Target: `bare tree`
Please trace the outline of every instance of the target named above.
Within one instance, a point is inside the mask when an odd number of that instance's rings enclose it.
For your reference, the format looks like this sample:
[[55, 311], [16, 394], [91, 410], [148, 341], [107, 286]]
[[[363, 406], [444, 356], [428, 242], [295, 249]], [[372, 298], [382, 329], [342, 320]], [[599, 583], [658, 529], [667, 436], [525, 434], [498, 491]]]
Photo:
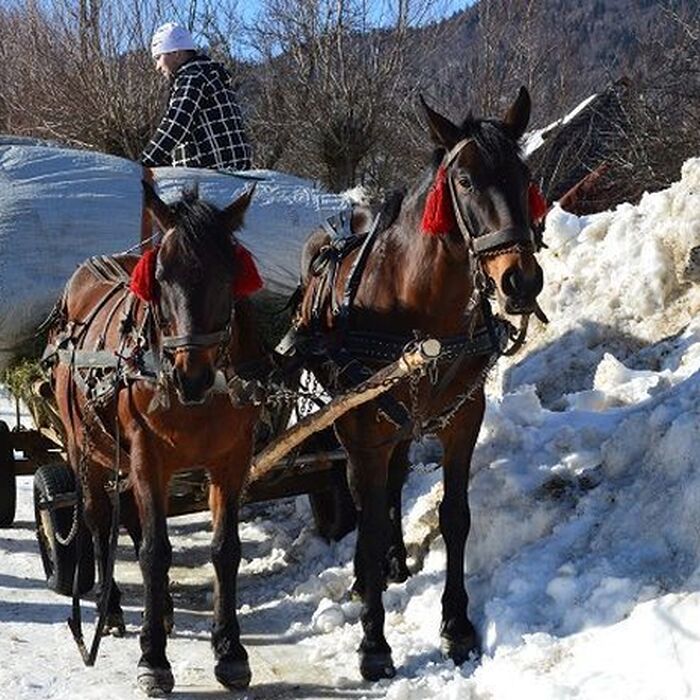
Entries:
[[[256, 89], [258, 94], [253, 119], [260, 161], [267, 167], [292, 167], [299, 173], [315, 176], [322, 172], [324, 181], [334, 190], [353, 186], [360, 179], [380, 175], [380, 153], [388, 155], [388, 147], [404, 127], [403, 121], [420, 86], [420, 76], [409, 73], [409, 51], [418, 49], [411, 41], [411, 29], [421, 22], [430, 8], [430, 2], [410, 3], [406, 0], [387, 3], [383, 16], [371, 16], [368, 3], [361, 0], [267, 0], [251, 34], [253, 44], [261, 60]], [[428, 54], [430, 47], [420, 46]]]
[[638, 98], [625, 104], [628, 144], [619, 153], [619, 169], [652, 175], [658, 183], [676, 176], [679, 162], [693, 149], [697, 152], [700, 93], [698, 86], [698, 6], [689, 0], [666, 0], [665, 19], [676, 31], [659, 33], [659, 3], [640, 3], [626, 36], [636, 38], [634, 48], [592, 71], [576, 68], [591, 65], [593, 52], [585, 42], [606, 35], [606, 56], [610, 56], [610, 28], [598, 23], [623, 16], [623, 3], [597, 0], [574, 4], [564, 0], [483, 0], [450, 18], [434, 22], [443, 12], [434, 0], [264, 0], [253, 26], [244, 27], [237, 0], [5, 0], [0, 9], [0, 131], [58, 139], [68, 144], [136, 158], [155, 128], [164, 106], [166, 86], [155, 74], [148, 49], [153, 30], [166, 19], [184, 23], [234, 75], [256, 148], [256, 164], [321, 179], [335, 190], [360, 182], [378, 188], [410, 179], [425, 160], [427, 141], [417, 108], [419, 91], [437, 107], [459, 121], [470, 108], [480, 115], [497, 115], [520, 85], [529, 87], [535, 107], [533, 124], [545, 125], [603, 86], [604, 70], [614, 80], [626, 69]]

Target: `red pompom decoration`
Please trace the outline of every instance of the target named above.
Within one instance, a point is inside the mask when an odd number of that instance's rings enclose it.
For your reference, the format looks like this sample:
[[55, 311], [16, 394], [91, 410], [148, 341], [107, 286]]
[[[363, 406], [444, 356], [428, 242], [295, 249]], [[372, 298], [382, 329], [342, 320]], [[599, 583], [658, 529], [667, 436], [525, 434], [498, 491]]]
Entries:
[[[234, 298], [239, 299], [250, 295], [260, 290], [265, 285], [258, 271], [252, 255], [248, 249], [237, 243], [234, 248], [235, 264], [234, 277], [231, 287], [231, 292]], [[131, 273], [130, 286], [131, 291], [142, 300], [150, 303], [156, 299], [158, 287], [155, 277], [155, 272], [158, 248], [146, 250]]]
[[258, 291], [264, 286], [264, 282], [258, 271], [252, 255], [248, 249], [238, 243], [235, 247], [235, 266], [234, 279], [232, 285], [232, 293], [235, 299], [246, 297]]
[[548, 208], [547, 202], [537, 184], [531, 183], [528, 189], [528, 203], [531, 223], [539, 223], [546, 215]]
[[157, 285], [155, 277], [155, 271], [158, 248], [153, 248], [148, 250], [143, 254], [133, 270], [131, 274], [129, 289], [138, 297], [145, 302], [150, 302], [155, 300], [157, 293]]
[[454, 227], [456, 223], [452, 204], [447, 184], [447, 175], [446, 168], [441, 165], [438, 169], [432, 186], [427, 196], [421, 224], [423, 233], [427, 235], [443, 235], [449, 233]]

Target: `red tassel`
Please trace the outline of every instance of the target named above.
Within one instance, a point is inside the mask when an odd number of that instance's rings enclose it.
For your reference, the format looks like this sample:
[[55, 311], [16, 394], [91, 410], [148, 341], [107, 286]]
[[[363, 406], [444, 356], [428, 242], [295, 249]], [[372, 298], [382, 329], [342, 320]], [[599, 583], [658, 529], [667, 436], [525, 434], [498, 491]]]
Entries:
[[[249, 296], [262, 288], [264, 283], [258, 271], [252, 255], [249, 250], [239, 243], [235, 247], [235, 272], [231, 290], [234, 298], [241, 298]], [[157, 256], [157, 248], [144, 252], [131, 274], [130, 285], [131, 291], [144, 301], [148, 302], [155, 301], [157, 294], [157, 283], [155, 277], [155, 272]]]
[[547, 202], [537, 184], [531, 183], [528, 189], [528, 203], [530, 215], [530, 219], [532, 223], [539, 223], [546, 215], [548, 208]]
[[141, 299], [146, 302], [150, 302], [155, 300], [157, 292], [157, 285], [155, 277], [155, 272], [158, 248], [153, 248], [148, 250], [143, 254], [133, 270], [131, 274], [130, 283], [130, 290]]
[[234, 278], [232, 285], [232, 295], [237, 299], [249, 296], [258, 291], [264, 286], [263, 280], [259, 273], [252, 255], [249, 250], [239, 243], [235, 247], [235, 254], [236, 268]]
[[449, 233], [455, 226], [455, 217], [447, 185], [447, 174], [445, 166], [439, 166], [434, 182], [427, 196], [422, 219], [422, 229], [425, 235], [441, 235]]

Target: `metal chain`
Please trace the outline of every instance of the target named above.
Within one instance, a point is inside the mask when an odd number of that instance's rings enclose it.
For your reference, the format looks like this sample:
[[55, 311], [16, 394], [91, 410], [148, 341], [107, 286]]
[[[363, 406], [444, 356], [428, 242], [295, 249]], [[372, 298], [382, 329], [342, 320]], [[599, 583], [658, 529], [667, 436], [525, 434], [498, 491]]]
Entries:
[[[82, 493], [88, 493], [88, 473], [87, 460], [93, 446], [93, 442], [90, 432], [91, 429], [89, 421], [83, 421], [83, 443], [80, 450], [79, 458], [77, 468], [77, 476], [80, 483], [77, 485]], [[81, 508], [82, 496], [77, 499], [73, 509], [71, 531], [63, 538], [57, 530], [55, 533], [55, 540], [62, 546], [67, 547], [74, 541], [79, 529], [79, 516]], [[90, 409], [90, 402], [85, 403], [86, 408]]]
[[477, 391], [483, 387], [490, 373], [500, 356], [500, 353], [493, 353], [484, 367], [464, 393], [458, 395], [453, 403], [449, 405], [439, 414], [423, 424], [421, 429], [423, 433], [439, 432], [447, 427], [466, 402], [472, 400]]
[[412, 432], [412, 436], [414, 440], [420, 439], [423, 434], [423, 423], [422, 412], [420, 406], [420, 397], [419, 393], [420, 387], [420, 383], [425, 373], [423, 372], [415, 372], [410, 375], [408, 384], [410, 403], [410, 413], [413, 425]]
[[277, 408], [286, 406], [300, 400], [312, 401], [314, 398], [318, 398], [318, 394], [312, 391], [300, 388], [296, 389], [291, 388], [284, 384], [271, 381], [263, 382], [258, 379], [246, 379], [234, 374], [227, 383], [228, 394], [234, 406], [239, 407], [246, 405], [264, 406], [268, 408]]
[[72, 543], [77, 534], [79, 527], [79, 501], [77, 501], [73, 507], [72, 522], [70, 531], [64, 539], [56, 528], [54, 534], [56, 542], [62, 546], [66, 547]]

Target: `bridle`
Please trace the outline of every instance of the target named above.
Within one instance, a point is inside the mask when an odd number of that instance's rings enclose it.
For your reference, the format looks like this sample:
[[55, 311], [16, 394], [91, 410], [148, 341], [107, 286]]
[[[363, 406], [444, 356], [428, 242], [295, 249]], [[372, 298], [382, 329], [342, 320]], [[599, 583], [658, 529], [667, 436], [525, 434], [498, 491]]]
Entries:
[[[443, 162], [447, 177], [447, 182], [453, 206], [454, 214], [458, 227], [473, 258], [478, 261], [484, 257], [489, 257], [496, 253], [504, 253], [516, 246], [521, 246], [535, 253], [537, 247], [535, 237], [531, 227], [527, 226], [521, 227], [510, 226], [478, 235], [472, 232], [475, 228], [472, 222], [468, 222], [459, 204], [454, 181], [449, 172], [449, 168], [468, 144], [476, 140], [472, 137], [467, 137], [456, 143], [445, 156]], [[471, 230], [468, 223], [472, 223]]]
[[172, 335], [165, 333], [169, 325], [161, 306], [159, 295], [149, 303], [155, 324], [154, 331], [154, 339], [159, 346], [159, 357], [160, 375], [166, 373], [171, 375], [174, 366], [171, 358], [181, 352], [200, 349], [208, 349], [216, 347], [215, 369], [226, 369], [230, 363], [228, 352], [228, 347], [231, 337], [235, 310], [233, 300], [228, 296], [229, 307], [226, 322], [222, 328], [209, 333], [198, 333], [179, 335]]
[[[454, 181], [450, 174], [450, 167], [469, 143], [476, 140], [472, 137], [467, 137], [456, 143], [445, 155], [442, 164], [446, 172], [447, 185], [449, 190], [456, 222], [473, 262], [473, 293], [468, 305], [468, 309], [473, 309], [481, 303], [489, 319], [490, 313], [486, 298], [492, 290], [493, 282], [484, 269], [483, 262], [484, 258], [493, 257], [519, 250], [535, 253], [540, 247], [536, 234], [531, 226], [518, 227], [510, 226], [477, 235], [473, 232], [476, 228], [473, 221], [468, 221], [469, 210], [466, 216], [459, 204]], [[521, 315], [520, 327], [512, 338], [513, 344], [501, 354], [513, 356], [522, 346], [526, 339], [530, 313]], [[548, 319], [535, 300], [534, 311], [537, 318], [544, 323], [548, 323]]]

